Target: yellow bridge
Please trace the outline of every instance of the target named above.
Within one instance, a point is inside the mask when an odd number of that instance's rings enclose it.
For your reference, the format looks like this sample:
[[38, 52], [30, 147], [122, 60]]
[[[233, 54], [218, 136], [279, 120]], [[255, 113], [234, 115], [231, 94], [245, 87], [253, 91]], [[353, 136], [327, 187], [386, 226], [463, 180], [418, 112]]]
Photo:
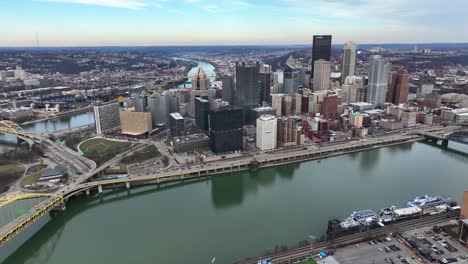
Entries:
[[[43, 203], [45, 204], [33, 212], [21, 215], [15, 223], [10, 223], [2, 228], [6, 228], [8, 231], [2, 234], [0, 238], [0, 244], [1, 246], [17, 234], [22, 231], [41, 217], [53, 209], [57, 207], [64, 206], [64, 200], [62, 196], [56, 194], [46, 193], [18, 193], [16, 194], [12, 194], [0, 197], [0, 208], [17, 201], [34, 198], [39, 198], [44, 197], [45, 199], [38, 204]], [[11, 228], [8, 226], [12, 224]]]
[[31, 133], [26, 131], [21, 127], [17, 124], [11, 121], [5, 120], [1, 121], [0, 122], [0, 133], [10, 134], [26, 140], [40, 140], [40, 137], [39, 137], [33, 133]]

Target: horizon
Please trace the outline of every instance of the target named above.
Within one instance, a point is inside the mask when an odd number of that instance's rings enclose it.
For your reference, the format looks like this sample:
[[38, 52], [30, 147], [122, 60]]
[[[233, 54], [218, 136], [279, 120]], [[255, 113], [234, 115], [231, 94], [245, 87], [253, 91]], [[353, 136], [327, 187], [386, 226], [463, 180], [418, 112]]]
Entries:
[[[448, 6], [439, 1], [371, 0], [256, 0], [99, 0], [20, 0], [2, 2], [1, 17], [6, 21], [13, 22], [14, 27], [1, 27], [0, 47], [85, 47], [120, 46], [170, 46], [253, 45], [305, 45], [312, 42], [312, 35], [333, 35], [333, 43], [344, 43], [348, 41], [373, 44], [400, 43], [468, 43], [468, 32], [464, 26], [468, 21], [463, 13], [468, 7], [468, 2], [461, 0], [453, 0]], [[290, 44], [283, 44], [286, 37]]]
[[[133, 48], [131, 47], [140, 48], [147, 48], [156, 47], [160, 48], [183, 47], [307, 47], [311, 48], [312, 43], [308, 44], [237, 44], [233, 45], [227, 44], [217, 44], [209, 45], [211, 44], [189, 45], [176, 45], [178, 44], [170, 45], [113, 45], [91, 46], [82, 45], [82, 46], [19, 46], [0, 46], [0, 49], [39, 49], [62, 48], [116, 48], [120, 47], [125, 48]], [[468, 42], [395, 42], [393, 43], [388, 42], [384, 43], [355, 43], [359, 46], [379, 45], [385, 46], [386, 45], [468, 45]], [[343, 46], [346, 42], [344, 43], [332, 43], [332, 47], [335, 46]]]

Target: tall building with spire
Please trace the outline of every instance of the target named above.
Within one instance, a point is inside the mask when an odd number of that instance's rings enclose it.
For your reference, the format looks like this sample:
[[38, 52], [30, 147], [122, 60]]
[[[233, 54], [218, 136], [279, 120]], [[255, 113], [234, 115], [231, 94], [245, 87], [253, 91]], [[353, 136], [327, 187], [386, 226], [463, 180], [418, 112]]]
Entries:
[[189, 116], [194, 117], [195, 115], [195, 98], [197, 97], [206, 96], [208, 95], [208, 91], [210, 88], [210, 81], [207, 77], [207, 76], [202, 67], [199, 67], [192, 78], [192, 82], [191, 80], [192, 85], [189, 91], [190, 95], [190, 102], [188, 112]]
[[388, 86], [388, 81], [389, 73], [391, 66], [389, 62], [383, 59], [381, 55], [372, 55], [369, 60], [368, 79], [367, 98], [367, 102], [372, 103], [375, 107], [379, 107], [385, 103]]
[[353, 76], [355, 73], [356, 59], [356, 55], [357, 45], [353, 42], [348, 42], [344, 44], [342, 59], [342, 64], [341, 79], [343, 84], [345, 80], [347, 76]]
[[330, 61], [331, 57], [331, 50], [332, 36], [330, 35], [314, 35], [313, 38], [312, 56], [311, 69], [311, 77], [313, 80], [314, 76], [314, 64], [316, 61], [321, 59], [326, 61]]

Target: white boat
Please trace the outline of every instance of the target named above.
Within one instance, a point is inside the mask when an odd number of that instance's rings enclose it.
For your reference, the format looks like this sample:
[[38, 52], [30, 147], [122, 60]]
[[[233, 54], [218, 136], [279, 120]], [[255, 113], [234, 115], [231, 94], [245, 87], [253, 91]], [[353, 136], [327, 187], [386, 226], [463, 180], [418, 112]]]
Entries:
[[397, 208], [394, 206], [388, 206], [390, 207], [383, 208], [381, 209], [380, 214], [380, 222], [385, 223], [387, 223], [395, 221], [396, 219], [394, 215], [394, 210]]
[[421, 209], [423, 214], [427, 214], [432, 212], [437, 211], [437, 207], [450, 204], [451, 200], [447, 198], [443, 198], [439, 196], [435, 196], [425, 195], [426, 196], [417, 197], [411, 201], [407, 203], [409, 207], [417, 207]]
[[343, 219], [345, 220], [341, 222], [340, 225], [341, 230], [345, 231], [348, 230], [355, 228], [360, 226], [360, 223], [351, 217], [347, 217], [349, 218]]

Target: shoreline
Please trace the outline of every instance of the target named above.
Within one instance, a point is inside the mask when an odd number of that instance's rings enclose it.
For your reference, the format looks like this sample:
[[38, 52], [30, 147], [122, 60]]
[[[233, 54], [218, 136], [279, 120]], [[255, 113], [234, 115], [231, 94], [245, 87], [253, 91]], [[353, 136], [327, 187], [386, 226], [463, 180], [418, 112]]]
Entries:
[[30, 121], [19, 123], [20, 126], [23, 126], [32, 124], [40, 122], [47, 121], [60, 118], [63, 117], [75, 114], [87, 112], [91, 112], [92, 111], [92, 107], [90, 106], [72, 110], [65, 112], [59, 113], [55, 115], [49, 117], [37, 119]]

